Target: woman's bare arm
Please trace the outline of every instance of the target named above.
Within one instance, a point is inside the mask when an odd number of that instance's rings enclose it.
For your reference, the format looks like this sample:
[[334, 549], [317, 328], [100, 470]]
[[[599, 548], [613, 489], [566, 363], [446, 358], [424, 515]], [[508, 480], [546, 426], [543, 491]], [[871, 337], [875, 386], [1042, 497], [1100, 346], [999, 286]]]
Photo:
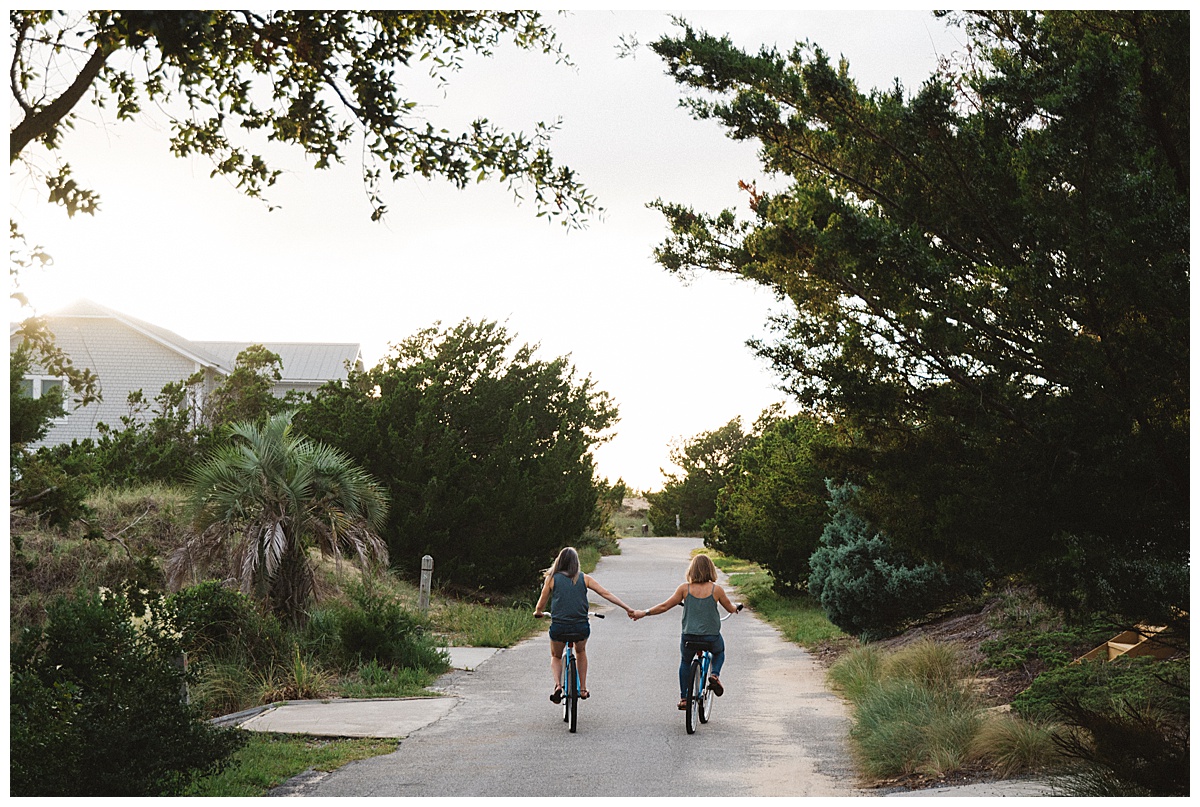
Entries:
[[730, 600], [724, 589], [720, 586], [714, 585], [714, 593], [719, 604], [732, 614], [737, 612], [737, 608]]
[[620, 600], [620, 598], [610, 592], [592, 577], [585, 574], [585, 580], [587, 587], [624, 610], [632, 616], [633, 609]]
[[535, 617], [541, 617], [544, 613], [544, 609], [548, 603], [550, 598], [553, 586], [553, 576], [547, 576], [544, 582], [540, 596], [535, 609]]

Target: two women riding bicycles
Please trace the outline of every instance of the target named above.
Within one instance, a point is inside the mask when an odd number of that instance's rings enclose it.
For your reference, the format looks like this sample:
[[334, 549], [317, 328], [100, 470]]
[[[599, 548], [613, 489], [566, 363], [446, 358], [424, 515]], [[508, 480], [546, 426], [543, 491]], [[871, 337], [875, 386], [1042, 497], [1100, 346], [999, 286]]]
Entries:
[[[684, 606], [680, 645], [681, 659], [679, 671], [680, 693], [679, 709], [687, 710], [706, 690], [719, 697], [725, 690], [719, 678], [726, 652], [720, 632], [719, 606], [732, 615], [741, 609], [741, 605], [735, 607], [722, 587], [716, 583], [718, 572], [710, 557], [702, 554], [695, 556], [688, 568], [685, 580], [668, 599], [646, 610], [633, 610], [589, 575], [581, 573], [577, 551], [568, 547], [563, 549], [547, 574], [535, 611], [537, 618], [545, 615], [546, 604], [550, 604], [551, 667], [555, 688], [549, 699], [557, 704], [562, 702], [565, 682], [569, 690], [570, 679], [564, 677], [564, 653], [569, 643], [578, 671], [579, 699], [588, 699], [586, 642], [589, 636], [587, 591], [591, 590], [623, 609], [631, 619], [639, 620], [647, 616], [664, 613], [679, 605]], [[701, 681], [699, 691], [694, 682], [693, 662], [703, 651], [711, 655], [703, 660], [707, 670], [707, 681]], [[571, 731], [575, 731], [575, 721], [570, 719]], [[688, 732], [695, 730], [689, 719]], [[574, 715], [569, 707], [568, 718]]]

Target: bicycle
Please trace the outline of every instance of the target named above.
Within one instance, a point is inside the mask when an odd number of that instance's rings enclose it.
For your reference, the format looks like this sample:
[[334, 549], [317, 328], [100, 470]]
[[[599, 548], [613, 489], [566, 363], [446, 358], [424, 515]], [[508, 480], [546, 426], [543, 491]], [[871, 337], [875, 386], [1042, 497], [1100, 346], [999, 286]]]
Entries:
[[[685, 726], [688, 734], [694, 734], [699, 723], [707, 723], [710, 719], [715, 698], [715, 694], [707, 684], [712, 658], [712, 654], [707, 642], [697, 642], [687, 641], [684, 647], [695, 652], [690, 669], [690, 683], [687, 695], [687, 708], [685, 712]], [[736, 612], [740, 612], [744, 605], [739, 603], [736, 608]], [[721, 617], [722, 622], [734, 614], [727, 614]]]
[[[581, 687], [575, 652], [575, 641], [567, 641], [563, 656], [563, 669], [561, 690], [563, 694], [564, 722], [569, 723], [569, 733], [577, 733], [577, 713]], [[589, 617], [606, 618], [603, 613], [589, 613]], [[546, 617], [551, 617], [551, 612], [546, 611], [542, 614]]]

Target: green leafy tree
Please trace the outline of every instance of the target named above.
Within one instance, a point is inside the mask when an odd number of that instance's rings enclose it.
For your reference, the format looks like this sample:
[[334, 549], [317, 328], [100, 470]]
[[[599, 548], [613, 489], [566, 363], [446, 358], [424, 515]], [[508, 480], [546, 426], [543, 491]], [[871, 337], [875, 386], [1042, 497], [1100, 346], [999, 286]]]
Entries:
[[[663, 472], [665, 480], [662, 490], [647, 496], [650, 507], [647, 517], [657, 535], [672, 535], [678, 532], [696, 532], [704, 528], [716, 513], [717, 496], [729, 478], [739, 455], [751, 443], [751, 436], [743, 432], [740, 417], [736, 417], [716, 430], [701, 433], [672, 447], [669, 460], [681, 471], [677, 473]], [[675, 525], [678, 515], [678, 531]]]
[[290, 412], [277, 415], [262, 424], [239, 423], [230, 426], [230, 443], [215, 450], [192, 470], [190, 480], [197, 535], [176, 551], [167, 562], [171, 586], [177, 590], [192, 572], [230, 557], [232, 574], [240, 581], [242, 591], [264, 602], [283, 618], [298, 623], [315, 592], [314, 570], [309, 555], [310, 548], [336, 560], [348, 555], [368, 572], [387, 562], [387, 549], [377, 533], [387, 517], [387, 496], [373, 478], [341, 452], [296, 433]]
[[739, 455], [734, 469], [717, 498], [713, 531], [705, 543], [720, 551], [756, 562], [769, 570], [777, 587], [804, 590], [810, 571], [809, 558], [817, 548], [828, 517], [826, 474], [818, 459], [820, 446], [832, 444], [831, 427], [808, 415], [781, 417], [773, 410], [767, 410], [755, 426], [753, 440]]
[[[685, 102], [697, 117], [717, 119], [733, 138], [760, 142], [764, 167], [788, 184], [768, 193], [748, 184], [749, 216], [704, 214], [659, 201], [672, 232], [656, 256], [672, 272], [716, 271], [763, 283], [791, 302], [774, 343], [757, 345], [801, 402], [836, 417], [857, 439], [836, 457], [843, 473], [863, 485], [863, 508], [897, 545], [957, 567], [1027, 575], [1064, 606], [1109, 608], [1133, 617], [1168, 619], [1187, 603], [1189, 532], [1189, 84], [1189, 17], [1184, 11], [999, 11], [965, 14], [968, 61], [946, 65], [911, 96], [900, 85], [864, 94], [844, 61], [836, 65], [816, 46], [748, 53], [689, 26], [653, 44], [678, 82], [699, 92]], [[1172, 590], [1145, 597], [1138, 581], [1166, 566], [1179, 571]], [[1088, 564], [1047, 573], [1075, 545]]]
[[206, 419], [213, 427], [240, 421], [257, 422], [282, 410], [286, 403], [272, 393], [273, 383], [282, 379], [282, 361], [279, 355], [266, 349], [262, 344], [256, 344], [243, 349], [236, 358], [234, 369], [211, 394], [205, 404]]
[[[541, 215], [562, 216], [565, 223], [576, 225], [596, 210], [594, 201], [567, 167], [555, 165], [547, 144], [556, 124], [537, 123], [534, 135], [506, 132], [482, 117], [456, 135], [428, 121], [405, 87], [420, 79], [418, 64], [436, 86], [445, 86], [469, 54], [490, 55], [504, 40], [563, 59], [554, 32], [536, 12], [444, 10], [396, 11], [303, 10], [249, 11], [14, 11], [10, 11], [11, 87], [18, 115], [10, 131], [10, 164], [24, 157], [33, 142], [58, 152], [85, 99], [121, 120], [138, 118], [151, 106], [182, 113], [168, 117], [171, 152], [182, 157], [197, 155], [212, 159], [214, 176], [225, 175], [247, 196], [261, 197], [280, 174], [258, 152], [269, 141], [295, 145], [321, 170], [342, 161], [347, 152], [362, 154], [362, 173], [375, 219], [385, 214], [380, 188], [383, 177], [441, 176], [458, 186], [493, 178], [507, 183], [517, 198], [528, 188]], [[44, 177], [51, 201], [63, 205], [69, 214], [95, 212], [97, 193], [78, 185], [65, 162]]]
[[169, 615], [158, 608], [137, 614], [126, 597], [93, 595], [75, 600], [60, 600], [50, 606], [45, 627], [25, 630], [13, 646], [10, 686], [10, 767], [12, 796], [178, 796], [197, 777], [220, 772], [233, 752], [245, 742], [239, 732], [212, 727], [182, 696], [187, 676]]
[[590, 377], [580, 379], [566, 358], [536, 359], [536, 346], [516, 346], [515, 338], [495, 322], [463, 322], [452, 328], [429, 327], [400, 342], [374, 369], [351, 373], [347, 382], [326, 384], [300, 412], [297, 421], [309, 435], [337, 446], [359, 462], [387, 486], [393, 508], [385, 532], [393, 561], [402, 572], [415, 579], [423, 554], [434, 557], [436, 578], [467, 590], [517, 590], [531, 585], [561, 547], [576, 542], [587, 528], [598, 502], [592, 451], [618, 416], [608, 394], [598, 390]]

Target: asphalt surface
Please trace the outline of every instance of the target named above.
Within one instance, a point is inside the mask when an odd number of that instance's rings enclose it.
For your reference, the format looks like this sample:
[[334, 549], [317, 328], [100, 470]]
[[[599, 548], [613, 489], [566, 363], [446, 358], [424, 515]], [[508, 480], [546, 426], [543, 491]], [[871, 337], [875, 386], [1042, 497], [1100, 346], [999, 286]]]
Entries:
[[[251, 730], [338, 736], [399, 737], [395, 753], [353, 763], [330, 773], [307, 772], [271, 792], [281, 796], [549, 797], [566, 793], [609, 797], [776, 796], [1039, 796], [1049, 789], [1036, 782], [1014, 782], [892, 793], [858, 789], [847, 746], [849, 720], [845, 704], [825, 688], [824, 672], [807, 652], [783, 640], [774, 629], [746, 610], [722, 623], [728, 656], [721, 676], [727, 691], [716, 703], [712, 720], [687, 736], [682, 713], [676, 708], [680, 610], [634, 622], [622, 611], [591, 592], [593, 607], [608, 618], [592, 621], [588, 686], [592, 697], [580, 703], [577, 734], [569, 734], [560, 708], [547, 700], [552, 687], [548, 637], [543, 633], [504, 651], [455, 650], [456, 671], [438, 680], [442, 698], [291, 703], [229, 720]], [[603, 558], [593, 577], [634, 608], [647, 608], [667, 598], [683, 579], [690, 553], [701, 541], [681, 538], [623, 538], [621, 555]]]

